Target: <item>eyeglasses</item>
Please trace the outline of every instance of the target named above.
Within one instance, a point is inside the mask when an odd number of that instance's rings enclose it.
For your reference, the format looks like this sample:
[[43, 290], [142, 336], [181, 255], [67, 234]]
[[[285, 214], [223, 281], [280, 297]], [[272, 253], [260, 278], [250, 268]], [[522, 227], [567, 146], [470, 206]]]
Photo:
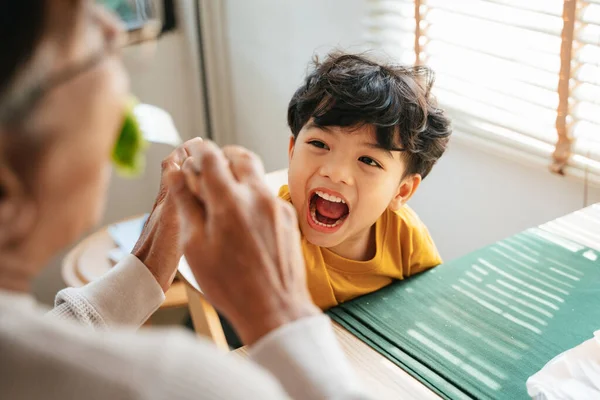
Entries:
[[[121, 48], [146, 42], [156, 41], [162, 33], [162, 22], [158, 19], [149, 17], [155, 15], [145, 11], [145, 18], [139, 18], [135, 20], [125, 21], [126, 28], [116, 39], [114, 43], [108, 43], [100, 50], [94, 53], [84, 60], [74, 65], [69, 66], [47, 78], [43, 82], [39, 82], [29, 89], [18, 94], [4, 104], [0, 106], [0, 125], [15, 125], [23, 121], [25, 117], [29, 114], [46, 94], [53, 89], [92, 69], [108, 56]], [[98, 11], [98, 6], [94, 6]]]

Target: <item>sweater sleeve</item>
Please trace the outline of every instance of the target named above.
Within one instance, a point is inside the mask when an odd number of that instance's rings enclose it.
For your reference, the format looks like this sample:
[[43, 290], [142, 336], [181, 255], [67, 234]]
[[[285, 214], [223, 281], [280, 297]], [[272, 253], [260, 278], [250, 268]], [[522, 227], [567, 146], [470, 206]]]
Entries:
[[163, 291], [153, 276], [141, 261], [132, 255], [128, 255], [104, 276], [80, 288], [66, 288], [58, 293], [55, 302], [55, 307], [47, 314], [52, 317], [76, 320], [80, 323], [99, 328], [103, 328], [120, 325], [128, 325], [138, 327], [146, 321], [160, 306], [165, 298]]
[[[302, 319], [281, 327], [267, 335], [254, 345], [250, 352], [254, 361], [276, 378], [278, 385], [257, 380], [245, 379], [233, 369], [229, 372], [230, 378], [239, 382], [247, 381], [244, 390], [249, 393], [256, 389], [275, 393], [279, 384], [290, 397], [300, 399], [370, 399], [351, 368], [334, 334], [330, 319], [324, 315], [320, 316]], [[164, 299], [162, 290], [147, 268], [135, 256], [129, 256], [112, 269], [107, 275], [83, 287], [65, 289], [57, 294], [55, 308], [48, 313], [51, 317], [75, 320], [81, 324], [102, 328], [109, 328], [124, 325], [139, 326], [158, 308]], [[200, 394], [192, 389], [205, 368], [201, 367], [220, 363], [218, 356], [209, 360], [198, 356], [199, 363], [188, 370], [185, 366], [185, 355], [192, 355], [197, 344], [184, 340], [176, 340], [176, 347], [189, 346], [187, 350], [181, 349], [181, 357], [178, 363], [183, 369], [177, 374], [187, 396], [193, 393]], [[143, 359], [146, 355], [138, 354], [137, 359]], [[285, 398], [280, 392], [275, 398]], [[224, 362], [223, 370], [227, 368], [228, 362]], [[228, 390], [221, 386], [224, 394]], [[178, 353], [170, 350], [169, 355]], [[261, 398], [273, 398], [269, 395]], [[252, 374], [248, 369], [245, 374]]]
[[264, 337], [250, 349], [250, 354], [254, 361], [258, 363], [276, 377], [293, 399], [372, 399], [364, 390], [359, 378], [351, 368], [335, 336], [329, 317], [321, 315], [300, 320], [282, 327]]

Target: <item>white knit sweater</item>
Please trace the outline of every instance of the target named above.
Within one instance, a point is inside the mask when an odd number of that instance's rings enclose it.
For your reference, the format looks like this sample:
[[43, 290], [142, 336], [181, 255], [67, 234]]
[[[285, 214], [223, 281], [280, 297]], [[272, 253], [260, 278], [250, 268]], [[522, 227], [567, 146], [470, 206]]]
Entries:
[[181, 329], [136, 329], [163, 303], [164, 294], [152, 275], [136, 257], [130, 255], [102, 278], [79, 289], [66, 289], [58, 293], [55, 308], [47, 313], [28, 295], [0, 291], [0, 399], [111, 399], [280, 399], [284, 398], [311, 399], [359, 399], [368, 398], [351, 370], [335, 337], [329, 319], [325, 316], [307, 318], [282, 327], [263, 338], [251, 350], [251, 361], [222, 353], [210, 344]]

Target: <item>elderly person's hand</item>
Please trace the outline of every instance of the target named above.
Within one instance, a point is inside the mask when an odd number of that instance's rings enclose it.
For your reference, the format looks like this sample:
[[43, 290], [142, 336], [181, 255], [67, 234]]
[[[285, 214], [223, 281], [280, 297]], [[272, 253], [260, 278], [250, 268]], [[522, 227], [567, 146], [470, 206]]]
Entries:
[[162, 161], [162, 170], [160, 187], [155, 203], [138, 241], [133, 249], [132, 253], [144, 263], [160, 285], [164, 292], [168, 290], [174, 278], [182, 254], [182, 250], [179, 241], [179, 222], [173, 197], [169, 191], [166, 184], [172, 174], [179, 172], [184, 162], [190, 155], [190, 148], [202, 142], [201, 138], [194, 138], [181, 145]]
[[263, 180], [263, 168], [258, 158], [247, 150], [237, 147], [225, 148], [223, 152], [212, 142], [195, 143], [190, 149], [191, 156], [184, 164], [181, 173], [171, 175], [169, 192], [174, 195], [179, 211], [182, 240], [185, 256], [199, 284], [208, 300], [230, 320], [244, 343], [251, 344], [278, 327], [301, 318], [321, 313], [319, 309], [313, 304], [306, 285], [305, 267], [300, 245], [300, 236], [295, 212], [290, 205], [272, 195]]

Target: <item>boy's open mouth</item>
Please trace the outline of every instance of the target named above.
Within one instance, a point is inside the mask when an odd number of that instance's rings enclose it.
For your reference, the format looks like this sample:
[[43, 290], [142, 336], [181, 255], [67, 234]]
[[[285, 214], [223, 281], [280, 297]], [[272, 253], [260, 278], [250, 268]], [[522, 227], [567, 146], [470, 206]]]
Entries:
[[317, 190], [311, 195], [309, 203], [309, 217], [315, 225], [325, 228], [334, 228], [342, 224], [342, 223], [349, 214], [349, 209], [347, 204], [342, 198]]

